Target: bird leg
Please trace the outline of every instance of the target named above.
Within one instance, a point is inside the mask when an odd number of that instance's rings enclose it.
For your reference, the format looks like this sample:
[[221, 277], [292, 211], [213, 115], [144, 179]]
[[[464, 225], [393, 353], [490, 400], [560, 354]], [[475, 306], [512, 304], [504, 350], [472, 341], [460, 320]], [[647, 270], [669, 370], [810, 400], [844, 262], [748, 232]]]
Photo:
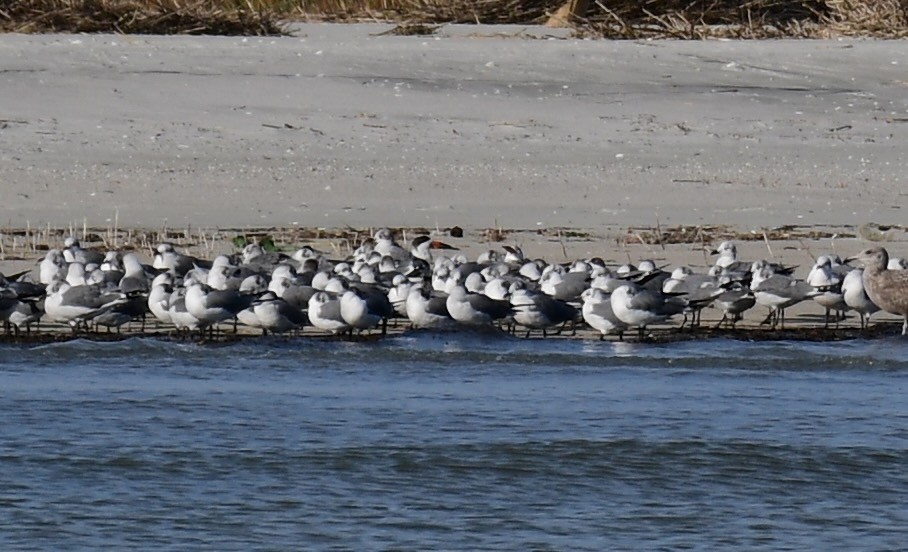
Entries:
[[715, 327], [715, 329], [717, 329], [721, 328], [722, 324], [727, 320], [727, 313], [722, 315], [724, 316], [723, 317]]

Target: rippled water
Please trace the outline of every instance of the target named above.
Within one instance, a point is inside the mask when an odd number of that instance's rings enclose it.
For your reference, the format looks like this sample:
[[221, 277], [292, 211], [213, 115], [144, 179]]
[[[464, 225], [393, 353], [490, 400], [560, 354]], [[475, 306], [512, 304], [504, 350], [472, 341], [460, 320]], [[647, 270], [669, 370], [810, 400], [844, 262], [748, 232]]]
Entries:
[[417, 333], [372, 343], [254, 340], [227, 346], [203, 346], [148, 340], [0, 348], [0, 549], [310, 550], [426, 550], [861, 549], [901, 549], [908, 540], [908, 342], [901, 339], [825, 343], [715, 341], [646, 345]]

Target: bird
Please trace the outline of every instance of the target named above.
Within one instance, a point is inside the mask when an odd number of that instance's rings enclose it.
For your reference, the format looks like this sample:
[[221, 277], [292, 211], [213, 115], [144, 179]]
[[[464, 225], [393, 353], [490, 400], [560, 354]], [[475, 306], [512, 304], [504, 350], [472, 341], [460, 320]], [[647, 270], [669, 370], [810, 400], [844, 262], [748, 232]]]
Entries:
[[611, 307], [617, 318], [629, 326], [639, 328], [639, 338], [643, 338], [645, 327], [652, 324], [664, 321], [674, 315], [682, 313], [689, 304], [679, 296], [667, 295], [661, 292], [645, 289], [638, 285], [630, 282], [613, 291], [610, 298]]
[[739, 282], [735, 281], [730, 281], [721, 293], [715, 297], [713, 304], [723, 311], [723, 317], [716, 326], [717, 329], [724, 323], [728, 322], [733, 330], [736, 324], [742, 317], [744, 313], [756, 304], [756, 300], [752, 291]]
[[256, 297], [252, 295], [244, 295], [237, 291], [212, 289], [197, 282], [191, 282], [187, 287], [185, 298], [185, 305], [188, 312], [198, 320], [201, 328], [209, 328], [213, 334], [214, 327], [221, 322], [235, 318], [238, 313], [249, 306]]
[[447, 309], [453, 319], [465, 325], [474, 326], [488, 326], [511, 315], [513, 311], [510, 301], [495, 300], [478, 293], [469, 293], [463, 285], [455, 285], [448, 296], [446, 302]]
[[47, 293], [44, 304], [45, 312], [50, 320], [69, 324], [74, 332], [97, 316], [126, 301], [125, 295], [118, 293], [105, 293], [95, 286], [84, 285], [74, 286], [64, 281], [59, 281], [48, 286]]
[[[392, 306], [386, 295], [376, 290], [367, 289], [356, 287], [350, 287], [340, 298], [340, 310], [342, 319], [352, 328], [359, 330], [365, 330], [375, 327], [393, 315], [394, 311]], [[386, 325], [383, 325], [382, 334], [386, 333]]]
[[513, 308], [513, 318], [516, 323], [528, 329], [527, 338], [533, 328], [543, 330], [543, 337], [547, 337], [547, 329], [570, 322], [573, 323], [577, 321], [580, 314], [577, 308], [564, 301], [551, 297], [541, 292], [532, 291], [527, 289], [519, 289], [510, 295], [510, 302]]
[[212, 263], [211, 262], [177, 252], [173, 244], [165, 242], [157, 246], [152, 264], [153, 268], [161, 270], [169, 270], [179, 277], [185, 276], [189, 272], [195, 268], [209, 269]]
[[174, 279], [172, 273], [168, 272], [164, 272], [156, 277], [153, 281], [147, 299], [148, 309], [157, 320], [164, 324], [173, 324], [169, 311], [170, 301], [173, 290]]
[[603, 289], [589, 288], [581, 294], [583, 300], [582, 315], [585, 322], [594, 329], [600, 332], [600, 340], [603, 340], [605, 336], [613, 332], [617, 334], [619, 339], [623, 339], [623, 333], [629, 326], [615, 315], [611, 305], [610, 297]]
[[449, 313], [447, 306], [447, 295], [436, 295], [430, 282], [418, 282], [411, 288], [406, 300], [406, 315], [412, 325], [417, 328], [433, 328], [438, 329], [455, 327], [456, 323]]
[[342, 318], [340, 300], [325, 291], [318, 291], [312, 295], [308, 303], [308, 317], [312, 325], [320, 330], [327, 331], [333, 334], [338, 334], [350, 330], [350, 325]]
[[847, 310], [842, 291], [842, 278], [834, 270], [832, 256], [823, 255], [817, 258], [806, 279], [806, 283], [817, 289], [820, 293], [814, 296], [813, 300], [825, 309], [824, 326], [828, 328], [831, 312], [834, 312], [836, 326], [838, 326], [840, 312]]
[[787, 275], [773, 273], [771, 268], [765, 266], [757, 271], [751, 284], [751, 289], [758, 304], [768, 307], [770, 311], [763, 324], [770, 324], [773, 330], [778, 324], [784, 330], [785, 309], [822, 293], [806, 282]]
[[880, 309], [903, 318], [902, 335], [908, 335], [908, 270], [892, 270], [888, 269], [889, 257], [887, 250], [882, 247], [873, 247], [864, 250], [855, 256], [845, 260], [859, 262], [864, 267], [862, 279], [865, 291], [872, 302], [877, 305]]
[[865, 329], [869, 324], [870, 316], [880, 310], [880, 309], [868, 296], [864, 288], [863, 279], [863, 269], [859, 268], [853, 268], [845, 277], [842, 283], [842, 289], [843, 299], [848, 308], [858, 312], [860, 319], [860, 328]]
[[301, 328], [307, 323], [308, 319], [303, 311], [293, 306], [286, 301], [278, 297], [274, 292], [269, 291], [256, 298], [252, 303], [252, 309], [258, 321], [258, 327], [262, 329], [264, 335], [268, 332], [277, 333], [283, 333]]

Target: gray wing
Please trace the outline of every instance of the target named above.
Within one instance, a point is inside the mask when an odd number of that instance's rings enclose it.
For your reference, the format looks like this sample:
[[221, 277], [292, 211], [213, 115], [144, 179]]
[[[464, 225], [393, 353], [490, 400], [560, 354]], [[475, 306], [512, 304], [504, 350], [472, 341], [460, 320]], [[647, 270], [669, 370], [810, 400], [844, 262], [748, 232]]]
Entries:
[[586, 273], [570, 272], [564, 275], [562, 282], [555, 286], [555, 293], [554, 298], [562, 300], [576, 300], [588, 287], [589, 277]]
[[246, 308], [252, 303], [254, 296], [250, 295], [242, 295], [232, 291], [212, 290], [207, 295], [205, 304], [209, 308], [217, 308], [226, 310], [235, 314]]
[[511, 305], [508, 301], [494, 300], [482, 294], [467, 294], [466, 299], [475, 310], [485, 313], [494, 318], [503, 318], [512, 314], [512, 309]]
[[450, 315], [447, 308], [447, 302], [446, 297], [431, 297], [427, 302], [425, 308], [426, 312], [433, 315], [449, 317]]
[[308, 305], [309, 299], [318, 291], [310, 286], [296, 285], [291, 285], [284, 290], [283, 299], [290, 304], [305, 309]]
[[97, 287], [85, 285], [71, 287], [64, 292], [62, 296], [62, 300], [63, 304], [68, 305], [80, 306], [90, 308], [99, 308], [113, 301], [117, 300], [120, 296], [111, 294], [101, 295]]
[[141, 293], [148, 291], [148, 283], [145, 278], [137, 277], [123, 277], [119, 282], [119, 287], [122, 292], [126, 294]]
[[299, 325], [306, 325], [309, 323], [308, 316], [303, 311], [283, 300], [279, 300], [279, 313], [293, 323]]
[[562, 301], [545, 296], [537, 296], [535, 302], [541, 313], [554, 323], [558, 323], [572, 321], [577, 319], [579, 312], [576, 308]]
[[657, 291], [647, 290], [639, 293], [632, 297], [629, 303], [629, 307], [633, 309], [649, 311], [657, 314], [669, 316], [680, 313], [684, 310], [686, 302], [682, 300], [674, 301], [669, 300], [670, 298]]

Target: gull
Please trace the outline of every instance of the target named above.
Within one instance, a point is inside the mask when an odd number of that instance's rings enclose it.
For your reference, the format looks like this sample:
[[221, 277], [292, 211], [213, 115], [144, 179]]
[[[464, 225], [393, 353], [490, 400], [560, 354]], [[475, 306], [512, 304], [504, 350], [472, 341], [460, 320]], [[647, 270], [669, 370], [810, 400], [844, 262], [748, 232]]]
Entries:
[[[376, 290], [354, 287], [350, 287], [340, 298], [340, 305], [341, 317], [350, 327], [360, 330], [371, 329], [386, 320], [395, 313], [386, 295]], [[382, 334], [386, 333], [386, 326], [382, 327]]]
[[476, 263], [483, 265], [487, 265], [497, 263], [501, 261], [502, 257], [499, 251], [492, 249], [488, 249], [483, 252], [477, 256]]
[[542, 276], [542, 271], [545, 269], [544, 262], [534, 260], [524, 262], [520, 267], [518, 271], [520, 276], [530, 281], [535, 282], [539, 281]]
[[869, 298], [864, 288], [863, 279], [863, 269], [855, 268], [846, 275], [842, 283], [842, 289], [843, 299], [846, 305], [852, 310], [858, 312], [860, 319], [860, 325], [861, 329], [865, 329], [869, 324], [870, 316], [881, 309]]
[[592, 288], [600, 289], [607, 294], [611, 294], [614, 290], [627, 284], [627, 280], [619, 277], [608, 270], [592, 279], [589, 285]]
[[[691, 319], [691, 326], [699, 325], [702, 310], [711, 304], [713, 300], [722, 293], [719, 284], [719, 278], [706, 274], [696, 274], [689, 267], [681, 266], [673, 270], [668, 277], [662, 280], [661, 291], [666, 294], [681, 295], [687, 300], [689, 308], [692, 314]], [[643, 286], [652, 289], [648, 284]]]
[[79, 240], [71, 236], [65, 239], [63, 253], [64, 257], [68, 263], [78, 262], [84, 265], [91, 264], [100, 265], [104, 260], [104, 254], [93, 250], [86, 250], [81, 248]]
[[678, 266], [670, 274], [669, 278], [665, 279], [662, 286], [663, 293], [674, 293], [678, 292], [685, 293], [706, 286], [718, 287], [718, 278], [712, 275], [695, 273], [692, 269], [687, 266]]
[[199, 321], [199, 327], [208, 327], [213, 330], [214, 326], [223, 321], [235, 318], [238, 313], [249, 306], [255, 298], [253, 295], [244, 295], [237, 291], [212, 289], [197, 282], [190, 282], [186, 289], [185, 304], [187, 311]]
[[134, 253], [127, 253], [122, 258], [124, 273], [118, 284], [120, 291], [128, 296], [145, 293], [149, 291], [149, 283], [146, 275], [145, 268]]
[[883, 247], [874, 247], [864, 250], [851, 259], [862, 264], [864, 268], [863, 277], [864, 288], [871, 301], [885, 311], [903, 317], [902, 335], [908, 335], [908, 270], [888, 270], [889, 254]]
[[87, 285], [85, 265], [79, 262], [73, 262], [68, 264], [65, 281], [72, 286], [83, 286]]
[[482, 272], [472, 272], [463, 280], [463, 284], [467, 291], [473, 293], [483, 293], [486, 283], [481, 273]]
[[578, 271], [562, 273], [557, 270], [552, 270], [544, 274], [540, 280], [540, 290], [544, 293], [558, 299], [571, 302], [578, 301], [583, 291], [588, 288], [591, 280], [589, 273], [584, 271]]
[[206, 284], [213, 289], [220, 290], [238, 290], [244, 279], [254, 272], [246, 268], [231, 265], [228, 258], [222, 255], [217, 257], [213, 263], [208, 273]]
[[403, 275], [397, 274], [392, 282], [393, 286], [388, 292], [388, 299], [397, 315], [402, 317], [406, 317], [406, 305], [409, 294], [414, 284]]
[[186, 306], [185, 297], [187, 290], [184, 286], [174, 290], [169, 299], [168, 304], [168, 312], [172, 323], [178, 331], [186, 330], [190, 331], [200, 330], [202, 326], [199, 320], [189, 312]]
[[383, 256], [387, 255], [391, 257], [396, 261], [408, 261], [411, 255], [409, 251], [397, 244], [390, 229], [386, 228], [382, 228], [377, 230], [373, 236], [374, 242], [374, 251]]
[[276, 251], [266, 251], [264, 247], [260, 244], [250, 243], [243, 248], [240, 258], [240, 265], [250, 268], [257, 271], [271, 272], [277, 266], [283, 263], [292, 261], [291, 257]]
[[173, 324], [169, 310], [170, 304], [170, 299], [173, 292], [173, 286], [174, 280], [173, 275], [169, 272], [164, 272], [156, 277], [152, 283], [151, 289], [147, 298], [147, 303], [149, 310], [156, 319], [165, 324]]
[[19, 335], [22, 326], [25, 326], [27, 335], [31, 333], [31, 323], [39, 324], [44, 312], [37, 302], [33, 301], [21, 301], [20, 299], [11, 311], [7, 312], [6, 319], [15, 329], [15, 335]]
[[0, 289], [8, 289], [15, 293], [16, 297], [21, 300], [37, 300], [44, 297], [46, 293], [46, 285], [34, 283], [28, 280], [30, 274], [26, 273], [11, 276], [12, 280], [8, 279], [0, 272]]
[[714, 266], [730, 271], [743, 270], [749, 269], [751, 263], [746, 263], [737, 259], [737, 249], [733, 242], [729, 241], [723, 241], [715, 249], [710, 251], [710, 255], [718, 255]]
[[412, 325], [417, 328], [446, 328], [454, 326], [455, 322], [447, 310], [447, 296], [435, 295], [431, 286], [427, 283], [417, 283], [411, 288], [406, 300], [406, 315]]
[[0, 288], [0, 320], [6, 321], [11, 313], [15, 310], [20, 301], [16, 293], [12, 290], [5, 288]]
[[313, 326], [321, 330], [327, 331], [336, 334], [349, 330], [350, 326], [345, 322], [341, 314], [341, 307], [340, 302], [336, 297], [332, 297], [328, 292], [322, 291], [317, 291], [310, 299], [308, 303], [308, 317]]
[[605, 335], [615, 332], [619, 337], [619, 339], [623, 339], [623, 333], [629, 326], [620, 320], [615, 314], [612, 308], [609, 294], [598, 288], [590, 288], [582, 293], [581, 297], [583, 301], [582, 314], [584, 321], [594, 329], [600, 332], [600, 340], [604, 339]]
[[39, 264], [39, 281], [41, 284], [48, 285], [56, 281], [65, 279], [67, 271], [67, 263], [62, 252], [58, 249], [50, 249], [46, 254], [44, 258]]
[[318, 290], [311, 284], [313, 280], [310, 276], [309, 283], [305, 283], [307, 279], [298, 275], [294, 278], [283, 276], [273, 277], [269, 284], [268, 289], [292, 305], [302, 310], [307, 309], [309, 300]]
[[652, 260], [643, 260], [638, 263], [637, 269], [640, 274], [633, 280], [638, 284], [648, 289], [657, 290], [662, 290], [665, 282], [671, 278], [672, 274], [656, 266]]
[[[268, 281], [260, 274], [255, 274], [245, 278], [240, 285], [238, 289], [239, 293], [243, 295], [252, 295], [257, 297], [264, 293], [268, 288]], [[247, 326], [262, 329], [260, 321], [254, 310], [254, 302], [247, 307], [237, 313], [236, 317], [238, 322]]]
[[306, 315], [300, 310], [277, 296], [274, 292], [268, 291], [253, 301], [252, 309], [258, 321], [258, 327], [263, 330], [263, 335], [268, 332], [277, 333], [282, 333], [303, 327], [308, 321]]
[[752, 276], [765, 266], [772, 268], [774, 273], [789, 275], [793, 273], [795, 267], [789, 267], [763, 260], [750, 262], [738, 260], [736, 246], [731, 241], [724, 241], [714, 250], [709, 253], [719, 255], [714, 266], [710, 270], [710, 275], [717, 276], [728, 276], [734, 279], [750, 282]]
[[503, 245], [502, 247], [505, 251], [504, 262], [513, 265], [522, 265], [525, 261], [524, 253], [520, 247], [516, 245], [511, 246], [507, 245]]
[[723, 311], [723, 316], [715, 328], [718, 328], [727, 321], [733, 330], [738, 321], [742, 319], [743, 313], [751, 308], [756, 304], [756, 300], [752, 291], [739, 282], [736, 281], [726, 284], [730, 286], [714, 298], [714, 305]]
[[520, 325], [528, 328], [527, 337], [532, 329], [541, 329], [545, 338], [547, 329], [556, 326], [569, 322], [576, 322], [579, 314], [578, 310], [564, 301], [553, 298], [541, 292], [536, 292], [525, 289], [517, 289], [509, 298], [514, 311], [513, 317], [515, 322]]
[[769, 267], [764, 267], [756, 273], [751, 286], [756, 302], [761, 305], [769, 308], [770, 312], [762, 324], [771, 323], [771, 327], [775, 329], [776, 325], [781, 323], [781, 328], [784, 329], [784, 313], [785, 309], [802, 301], [816, 296], [823, 293], [806, 282], [783, 274], [774, 274]]
[[212, 263], [187, 255], [177, 252], [172, 244], [164, 242], [158, 245], [153, 261], [152, 266], [156, 269], [173, 271], [177, 276], [184, 276], [190, 271], [197, 267], [208, 269]]
[[140, 295], [126, 296], [122, 302], [99, 314], [92, 319], [96, 326], [102, 326], [107, 327], [108, 333], [114, 326], [119, 334], [123, 325], [141, 318], [143, 319], [142, 328], [144, 332], [144, 317], [146, 312], [147, 304], [146, 298]]
[[500, 277], [496, 277], [487, 282], [483, 289], [483, 294], [492, 299], [499, 300], [509, 300], [512, 291], [519, 289], [526, 289], [526, 283], [522, 280], [515, 280], [509, 281]]
[[102, 293], [98, 287], [85, 285], [73, 286], [65, 282], [56, 282], [48, 287], [44, 305], [47, 316], [54, 321], [68, 323], [76, 331], [79, 325], [84, 323], [109, 310], [119, 304], [125, 302], [125, 297], [119, 293]]
[[506, 318], [512, 314], [512, 307], [508, 301], [494, 300], [484, 295], [476, 293], [470, 293], [461, 285], [455, 285], [448, 296], [446, 303], [448, 311], [453, 319], [465, 325], [477, 326], [490, 325], [494, 322]]
[[835, 312], [836, 328], [838, 325], [840, 312], [847, 310], [842, 291], [842, 278], [835, 271], [833, 267], [833, 257], [824, 255], [817, 258], [807, 277], [806, 282], [821, 292], [813, 297], [814, 301], [825, 308], [824, 327], [828, 327], [831, 310]]
[[631, 282], [613, 291], [610, 298], [612, 309], [617, 318], [629, 326], [638, 327], [640, 336], [642, 339], [645, 327], [651, 324], [664, 321], [674, 315], [682, 313], [687, 307], [687, 302], [679, 297], [664, 294], [660, 292], [646, 289]]
[[111, 282], [117, 284], [121, 280], [125, 273], [122, 261], [122, 257], [119, 251], [108, 251], [105, 256], [104, 261], [98, 268], [102, 276], [103, 283]]

